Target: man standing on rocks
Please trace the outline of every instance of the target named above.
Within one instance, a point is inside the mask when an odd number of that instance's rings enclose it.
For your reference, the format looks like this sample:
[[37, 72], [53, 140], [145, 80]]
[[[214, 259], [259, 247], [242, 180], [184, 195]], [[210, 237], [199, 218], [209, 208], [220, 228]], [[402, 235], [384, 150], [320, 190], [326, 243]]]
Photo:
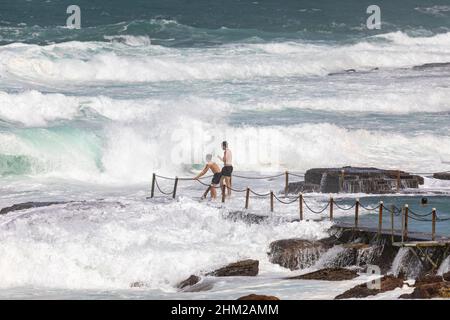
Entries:
[[220, 183], [221, 187], [225, 184], [228, 190], [228, 196], [232, 195], [231, 194], [231, 178], [233, 170], [232, 161], [232, 153], [230, 149], [229, 150], [227, 141], [223, 141], [222, 144], [222, 149], [224, 150], [224, 154], [223, 157], [218, 156], [218, 157], [222, 162], [223, 160], [224, 165], [222, 169], [222, 175]]

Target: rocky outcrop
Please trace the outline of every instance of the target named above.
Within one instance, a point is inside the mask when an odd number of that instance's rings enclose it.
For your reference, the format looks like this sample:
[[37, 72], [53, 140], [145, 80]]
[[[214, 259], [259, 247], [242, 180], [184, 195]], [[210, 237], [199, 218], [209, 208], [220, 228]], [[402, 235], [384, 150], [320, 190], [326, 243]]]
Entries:
[[321, 255], [329, 249], [332, 245], [323, 240], [319, 241], [311, 241], [300, 239], [285, 239], [272, 242], [269, 247], [269, 261], [291, 270], [303, 269], [311, 266], [319, 259]]
[[274, 300], [280, 300], [279, 298], [274, 296], [263, 295], [249, 294], [251, 295], [243, 296], [237, 299], [238, 300], [269, 300], [267, 301]]
[[286, 279], [313, 280], [337, 281], [350, 280], [355, 278], [359, 276], [358, 275], [357, 271], [344, 268], [327, 268], [305, 274], [298, 276], [290, 277]]
[[342, 299], [359, 298], [364, 298], [370, 296], [376, 295], [383, 292], [394, 290], [394, 289], [403, 287], [404, 279], [400, 277], [397, 277], [390, 275], [381, 278], [381, 282], [380, 289], [373, 289], [369, 282], [362, 284], [356, 286], [335, 297], [336, 300]]
[[239, 262], [229, 264], [226, 266], [206, 274], [208, 276], [222, 277], [233, 276], [256, 276], [259, 271], [259, 260], [246, 259], [248, 260], [237, 261]]
[[418, 279], [415, 284], [415, 290], [410, 294], [405, 294], [400, 296], [400, 298], [405, 299], [419, 299], [442, 298], [450, 298], [450, 282], [446, 281], [443, 277], [439, 276], [426, 276], [426, 277]]
[[305, 175], [305, 179], [303, 183], [296, 182], [288, 184], [288, 192], [292, 193], [316, 191], [317, 190], [323, 193], [337, 193], [341, 192], [350, 193], [360, 193], [383, 194], [396, 192], [397, 188], [401, 189], [410, 188], [416, 188], [425, 182], [421, 176], [413, 175], [403, 171], [363, 167], [343, 167], [341, 168], [316, 168], [306, 171]]
[[435, 173], [433, 174], [433, 178], [443, 180], [450, 180], [450, 172], [438, 172], [440, 173]]

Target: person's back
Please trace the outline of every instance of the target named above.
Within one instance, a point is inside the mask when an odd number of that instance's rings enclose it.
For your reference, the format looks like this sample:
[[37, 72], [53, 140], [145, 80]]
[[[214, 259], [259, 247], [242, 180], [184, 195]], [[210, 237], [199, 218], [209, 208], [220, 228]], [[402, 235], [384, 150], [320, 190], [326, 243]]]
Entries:
[[217, 163], [213, 161], [208, 161], [207, 164], [208, 168], [214, 173], [220, 173], [221, 171], [221, 169]]

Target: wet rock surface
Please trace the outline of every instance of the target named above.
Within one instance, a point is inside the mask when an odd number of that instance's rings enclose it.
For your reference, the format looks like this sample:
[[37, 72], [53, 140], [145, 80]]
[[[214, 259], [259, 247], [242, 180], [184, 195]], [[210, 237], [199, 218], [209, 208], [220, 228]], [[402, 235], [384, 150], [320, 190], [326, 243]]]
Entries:
[[325, 241], [311, 241], [300, 239], [285, 239], [272, 242], [269, 247], [269, 261], [291, 270], [303, 269], [312, 266], [320, 257], [328, 249], [333, 246]]
[[438, 172], [440, 173], [435, 173], [433, 174], [433, 178], [443, 180], [450, 180], [450, 172]]
[[305, 174], [305, 179], [303, 183], [293, 182], [288, 185], [288, 193], [319, 191], [323, 193], [337, 193], [341, 192], [350, 193], [360, 193], [383, 194], [396, 192], [397, 188], [401, 189], [410, 188], [416, 188], [424, 183], [424, 179], [420, 176], [411, 174], [403, 171], [381, 169], [369, 167], [343, 167], [339, 168], [315, 168], [307, 170]]
[[247, 260], [237, 261], [239, 262], [229, 264], [226, 266], [218, 269], [205, 275], [209, 276], [221, 277], [234, 276], [256, 276], [259, 271], [259, 260], [248, 259]]
[[268, 295], [263, 295], [251, 294], [249, 295], [243, 296], [237, 299], [238, 300], [269, 300], [281, 300], [277, 297]]
[[333, 281], [337, 281], [350, 280], [359, 276], [356, 270], [352, 270], [344, 268], [327, 268], [309, 273], [303, 275], [292, 277], [286, 278], [292, 280], [298, 279], [301, 280], [318, 280]]
[[10, 212], [34, 208], [45, 207], [53, 205], [63, 204], [69, 202], [27, 202], [25, 203], [15, 204], [9, 207], [2, 208], [0, 211], [0, 215], [6, 214]]
[[370, 296], [377, 295], [377, 294], [403, 287], [404, 281], [403, 277], [397, 277], [390, 275], [381, 278], [381, 289], [373, 289], [370, 283], [366, 283], [358, 285], [354, 287], [335, 297], [336, 300], [343, 299], [360, 298], [364, 298]]
[[191, 275], [191, 276], [184, 280], [179, 283], [178, 282], [177, 288], [182, 289], [188, 286], [192, 286], [198, 283], [201, 279], [200, 277], [195, 275]]
[[400, 296], [400, 298], [405, 299], [419, 299], [442, 298], [450, 298], [450, 282], [446, 281], [443, 276], [437, 276], [433, 275], [431, 276], [426, 276], [418, 279], [414, 285], [414, 291], [410, 294], [405, 294]]

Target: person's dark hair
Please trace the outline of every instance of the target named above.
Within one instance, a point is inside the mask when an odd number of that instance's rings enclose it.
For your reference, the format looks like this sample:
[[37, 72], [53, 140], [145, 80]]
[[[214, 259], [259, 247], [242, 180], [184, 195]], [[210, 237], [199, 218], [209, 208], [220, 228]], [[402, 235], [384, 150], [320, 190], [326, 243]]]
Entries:
[[228, 145], [227, 141], [223, 141], [222, 143], [222, 147], [226, 147], [224, 148], [228, 147]]

